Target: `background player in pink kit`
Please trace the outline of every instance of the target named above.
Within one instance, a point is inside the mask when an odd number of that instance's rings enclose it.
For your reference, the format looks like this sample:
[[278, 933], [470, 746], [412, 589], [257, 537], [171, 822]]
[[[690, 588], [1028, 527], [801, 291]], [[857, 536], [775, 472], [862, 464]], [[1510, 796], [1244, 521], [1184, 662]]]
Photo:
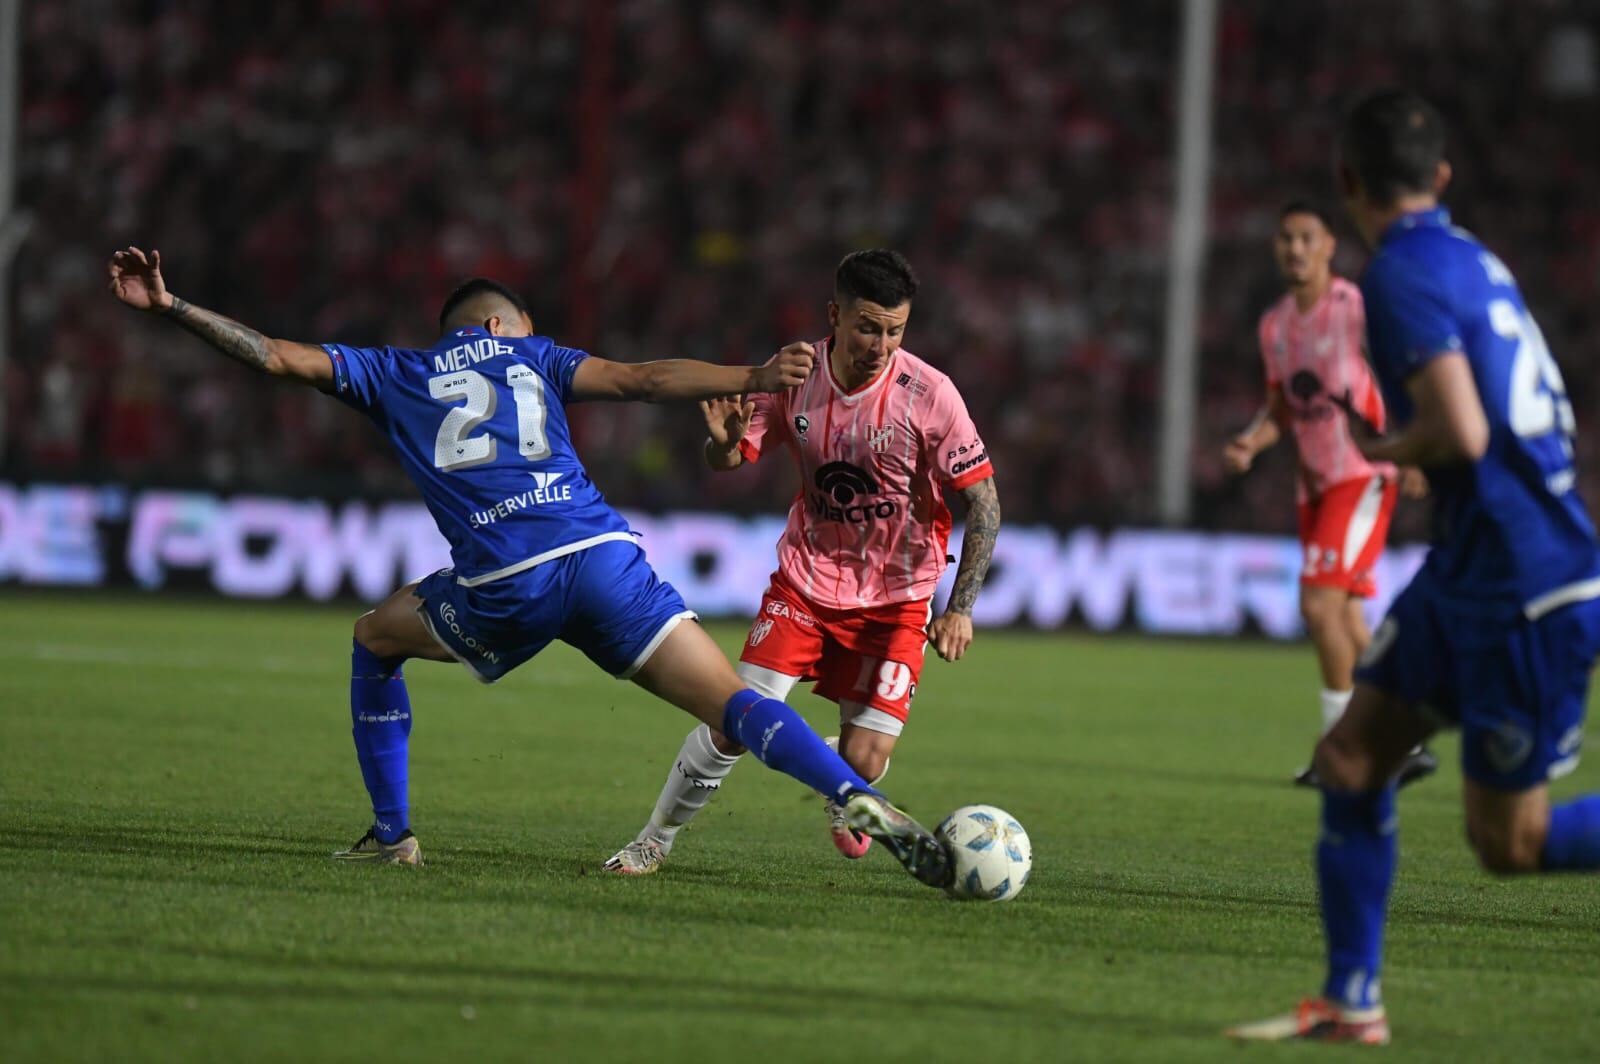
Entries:
[[[832, 334], [815, 345], [820, 368], [806, 385], [781, 393], [703, 403], [710, 433], [705, 450], [711, 468], [726, 471], [787, 448], [802, 477], [778, 551], [778, 565], [747, 639], [738, 670], [744, 681], [771, 698], [783, 699], [802, 680], [816, 680], [815, 692], [840, 705], [839, 753], [867, 779], [881, 779], [907, 716], [928, 642], [945, 660], [960, 660], [973, 640], [971, 611], [989, 566], [1000, 520], [998, 499], [985, 447], [951, 378], [900, 347], [918, 285], [910, 266], [897, 251], [869, 250], [848, 255], [838, 266], [829, 317]], [[714, 795], [744, 749], [704, 725], [687, 736], [644, 830], [604, 865], [613, 872], [642, 875], [659, 869], [679, 831]], [[945, 613], [930, 622], [933, 593], [947, 563], [951, 517], [942, 496], [946, 488], [962, 493], [968, 508], [960, 567]], [[850, 829], [836, 804], [827, 803], [834, 843], [849, 858], [863, 857], [871, 841]]]
[[[1299, 605], [1317, 655], [1322, 679], [1320, 701], [1323, 733], [1338, 720], [1352, 696], [1354, 664], [1371, 639], [1361, 601], [1377, 593], [1372, 571], [1382, 551], [1402, 478], [1394, 466], [1365, 460], [1350, 435], [1347, 412], [1382, 431], [1387, 421], [1383, 401], [1363, 353], [1365, 318], [1360, 289], [1330, 269], [1336, 245], [1327, 213], [1311, 203], [1296, 200], [1283, 208], [1274, 242], [1275, 259], [1289, 291], [1260, 317], [1258, 333], [1267, 386], [1267, 403], [1248, 429], [1228, 441], [1223, 455], [1231, 472], [1247, 473], [1257, 455], [1279, 441], [1284, 425], [1293, 432], [1298, 453], [1297, 502], [1303, 555]], [[1407, 763], [1403, 776], [1405, 783], [1434, 770], [1433, 755], [1418, 749]], [[1424, 490], [1419, 474], [1407, 470], [1408, 494]], [[1314, 773], [1308, 767], [1295, 776], [1298, 784], [1315, 785]]]

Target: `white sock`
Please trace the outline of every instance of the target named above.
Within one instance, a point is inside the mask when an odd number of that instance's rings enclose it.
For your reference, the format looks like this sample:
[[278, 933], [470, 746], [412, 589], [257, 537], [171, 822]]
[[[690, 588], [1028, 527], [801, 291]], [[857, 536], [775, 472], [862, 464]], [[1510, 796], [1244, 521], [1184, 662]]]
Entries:
[[709, 727], [702, 723], [686, 737], [657, 801], [649, 822], [636, 838], [638, 842], [650, 837], [660, 843], [664, 851], [670, 851], [677, 833], [710, 801], [740, 757], [725, 755], [712, 744]]
[[1322, 722], [1322, 733], [1327, 734], [1343, 714], [1353, 695], [1353, 689], [1336, 691], [1323, 688], [1320, 693], [1320, 699]]

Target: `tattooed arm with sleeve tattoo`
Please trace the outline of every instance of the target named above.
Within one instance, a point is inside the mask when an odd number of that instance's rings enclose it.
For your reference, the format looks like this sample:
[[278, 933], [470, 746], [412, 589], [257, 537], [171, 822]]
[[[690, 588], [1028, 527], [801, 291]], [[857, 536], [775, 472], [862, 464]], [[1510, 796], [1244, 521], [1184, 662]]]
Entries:
[[961, 491], [968, 507], [961, 556], [954, 586], [944, 613], [929, 624], [928, 635], [936, 651], [944, 660], [955, 661], [961, 658], [973, 640], [971, 613], [989, 568], [1000, 525], [1000, 508], [994, 477], [985, 477]]
[[334, 373], [330, 358], [321, 347], [268, 337], [226, 316], [193, 305], [167, 291], [162, 277], [159, 251], [152, 251], [148, 256], [137, 247], [115, 252], [109, 265], [110, 288], [127, 306], [169, 318], [217, 350], [250, 367], [272, 375], [286, 377], [328, 392], [334, 388]]

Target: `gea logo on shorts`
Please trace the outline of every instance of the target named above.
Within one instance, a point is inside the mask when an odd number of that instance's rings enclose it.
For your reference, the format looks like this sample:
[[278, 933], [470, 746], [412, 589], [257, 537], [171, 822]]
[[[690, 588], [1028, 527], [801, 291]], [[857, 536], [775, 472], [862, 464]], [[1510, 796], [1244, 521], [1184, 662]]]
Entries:
[[815, 485], [823, 493], [810, 496], [811, 511], [818, 517], [839, 522], [857, 524], [890, 517], [897, 512], [899, 506], [891, 499], [857, 502], [858, 497], [874, 495], [880, 490], [876, 480], [866, 471], [848, 462], [834, 461], [817, 468], [814, 478]]

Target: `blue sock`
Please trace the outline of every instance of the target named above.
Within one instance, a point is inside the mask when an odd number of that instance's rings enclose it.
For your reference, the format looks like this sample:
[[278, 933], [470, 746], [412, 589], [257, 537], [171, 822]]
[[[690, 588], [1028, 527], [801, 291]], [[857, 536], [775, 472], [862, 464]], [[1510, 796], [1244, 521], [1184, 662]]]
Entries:
[[408, 691], [400, 668], [404, 658], [391, 659], [379, 658], [361, 644], [353, 641], [351, 689], [352, 734], [364, 781], [373, 805], [375, 835], [386, 844], [394, 841], [409, 827], [407, 749], [412, 720]]
[[1328, 950], [1329, 971], [1322, 995], [1329, 1000], [1353, 1008], [1367, 1008], [1381, 1004], [1380, 973], [1382, 945], [1388, 895], [1397, 862], [1397, 819], [1393, 784], [1381, 791], [1357, 793], [1323, 791], [1322, 831], [1316, 849], [1320, 902]]
[[877, 792], [829, 747], [794, 710], [781, 701], [765, 697], [750, 688], [732, 696], [725, 709], [722, 732], [750, 750], [765, 765], [789, 775], [817, 791], [825, 797], [838, 798], [851, 791]]
[[1541, 857], [1542, 868], [1546, 870], [1600, 870], [1600, 795], [1589, 795], [1552, 807], [1548, 831]]

